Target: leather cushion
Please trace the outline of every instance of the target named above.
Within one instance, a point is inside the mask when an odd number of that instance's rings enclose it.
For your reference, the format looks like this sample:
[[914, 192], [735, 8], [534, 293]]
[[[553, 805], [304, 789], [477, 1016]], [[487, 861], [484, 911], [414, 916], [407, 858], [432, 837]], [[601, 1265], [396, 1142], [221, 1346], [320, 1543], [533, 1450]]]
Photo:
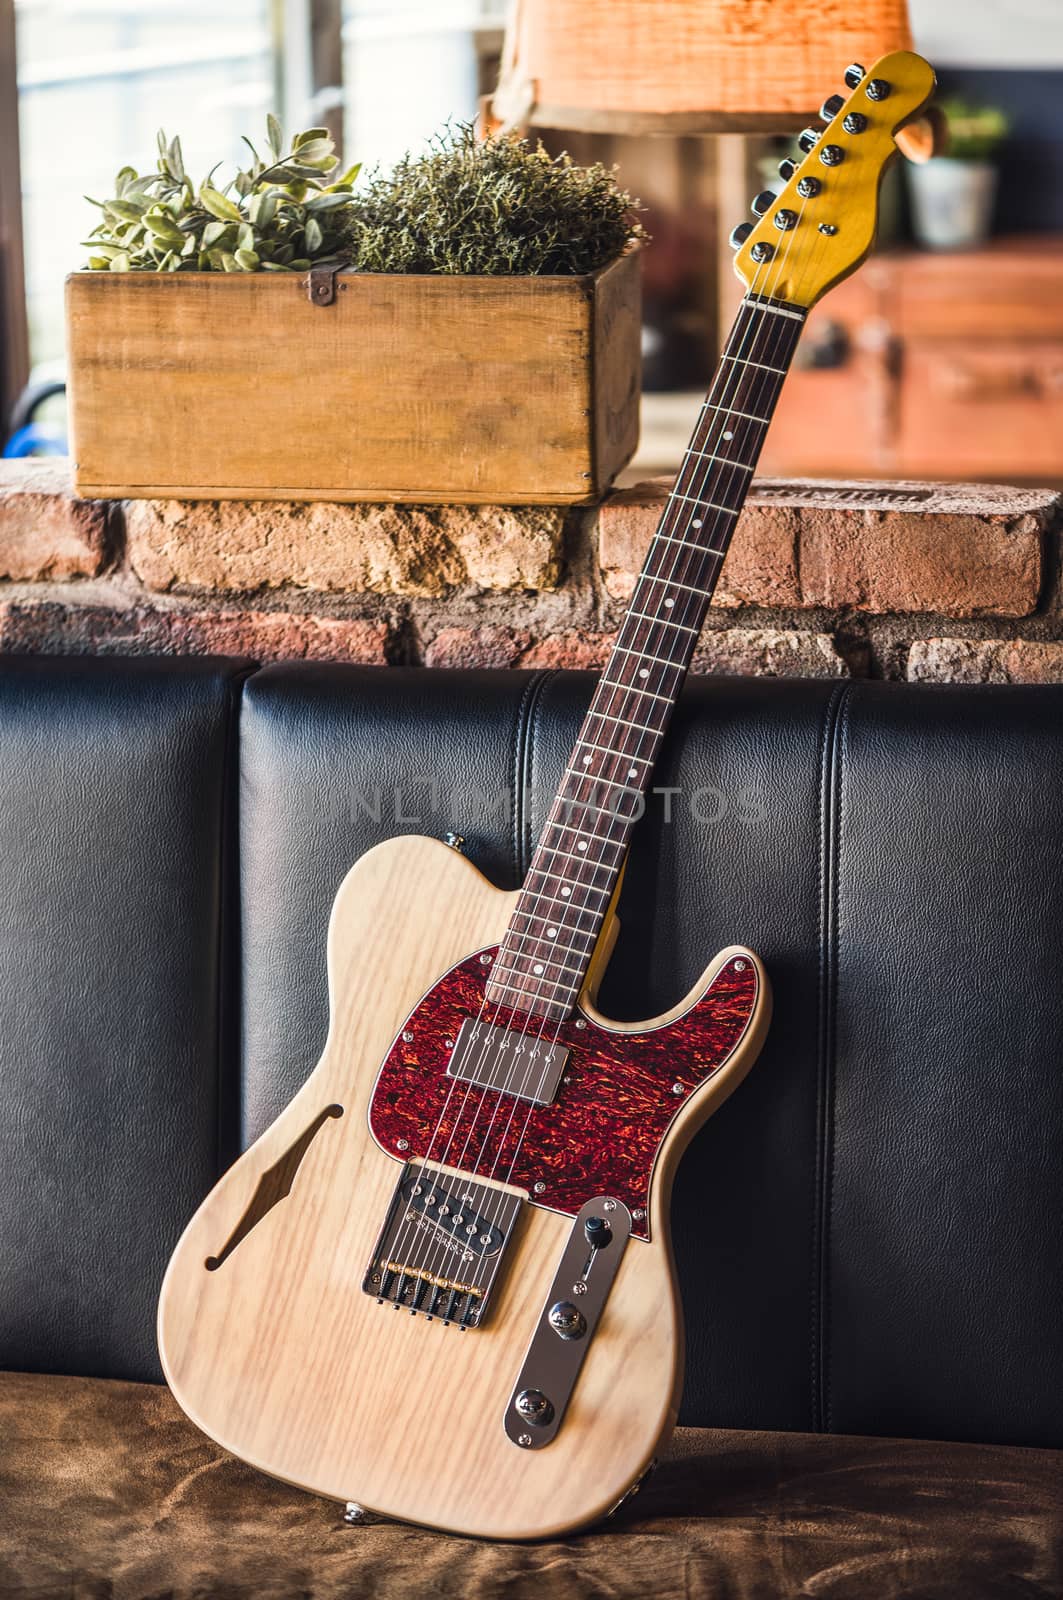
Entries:
[[473, 1600], [609, 1597], [613, 1600], [643, 1600], [649, 1595], [688, 1600], [768, 1600], [798, 1594], [829, 1600], [998, 1600], [1062, 1593], [1063, 1457], [1056, 1453], [983, 1446], [693, 1430], [677, 1434], [672, 1455], [613, 1520], [585, 1532], [541, 1543], [492, 1545], [392, 1523], [345, 1527], [341, 1507], [264, 1477], [220, 1450], [183, 1418], [167, 1392], [153, 1385], [0, 1374], [0, 1592], [14, 1600], [140, 1600], [146, 1596], [269, 1600], [449, 1596]]
[[235, 699], [244, 669], [239, 662], [7, 658], [0, 677], [0, 1366], [158, 1378], [153, 1314], [162, 1273], [179, 1232], [219, 1168], [220, 1119], [228, 1109], [220, 1066], [225, 1020], [220, 1004], [225, 811]]

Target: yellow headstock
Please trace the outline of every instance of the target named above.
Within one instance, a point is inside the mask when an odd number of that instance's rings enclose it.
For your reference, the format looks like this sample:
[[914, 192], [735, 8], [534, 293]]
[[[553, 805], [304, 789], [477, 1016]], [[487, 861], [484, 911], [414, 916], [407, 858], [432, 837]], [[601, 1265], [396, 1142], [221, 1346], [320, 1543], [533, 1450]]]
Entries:
[[[752, 231], [742, 242], [735, 259], [736, 271], [752, 292], [809, 308], [827, 291], [857, 268], [869, 251], [876, 233], [879, 189], [883, 173], [897, 151], [894, 133], [921, 113], [936, 86], [933, 70], [923, 58], [911, 52], [899, 51], [882, 57], [853, 89]], [[788, 229], [776, 224], [779, 216], [797, 218]], [[875, 85], [889, 85], [884, 97], [875, 99]], [[800, 187], [811, 188], [813, 183], [820, 185], [814, 194], [801, 195]], [[767, 247], [771, 255], [765, 260], [758, 260]], [[852, 132], [843, 126], [850, 117]]]

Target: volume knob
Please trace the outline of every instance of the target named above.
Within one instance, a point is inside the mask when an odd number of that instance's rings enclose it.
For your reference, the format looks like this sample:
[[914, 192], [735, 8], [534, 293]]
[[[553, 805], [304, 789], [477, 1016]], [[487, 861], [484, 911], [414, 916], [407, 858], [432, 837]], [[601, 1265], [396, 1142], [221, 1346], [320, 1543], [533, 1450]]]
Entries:
[[514, 1400], [514, 1407], [523, 1420], [534, 1426], [540, 1427], [548, 1425], [554, 1415], [553, 1405], [542, 1391], [535, 1389], [527, 1389], [519, 1392]]
[[548, 1322], [555, 1333], [565, 1340], [574, 1340], [584, 1336], [587, 1329], [586, 1319], [576, 1305], [568, 1301], [561, 1301], [552, 1306], [548, 1313]]

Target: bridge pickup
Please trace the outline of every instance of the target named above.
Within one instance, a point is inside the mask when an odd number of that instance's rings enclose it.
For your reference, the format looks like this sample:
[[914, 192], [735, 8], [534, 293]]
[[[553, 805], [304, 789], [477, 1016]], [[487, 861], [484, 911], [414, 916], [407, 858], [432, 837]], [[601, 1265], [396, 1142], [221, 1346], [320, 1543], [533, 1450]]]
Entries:
[[540, 1039], [534, 1031], [510, 1030], [468, 1017], [463, 1023], [447, 1066], [447, 1075], [483, 1088], [503, 1092], [538, 1105], [546, 1105], [554, 1100], [570, 1053], [568, 1047]]
[[463, 1329], [480, 1326], [525, 1194], [504, 1185], [473, 1180], [456, 1169], [416, 1161], [405, 1164], [362, 1285], [364, 1292], [396, 1308]]

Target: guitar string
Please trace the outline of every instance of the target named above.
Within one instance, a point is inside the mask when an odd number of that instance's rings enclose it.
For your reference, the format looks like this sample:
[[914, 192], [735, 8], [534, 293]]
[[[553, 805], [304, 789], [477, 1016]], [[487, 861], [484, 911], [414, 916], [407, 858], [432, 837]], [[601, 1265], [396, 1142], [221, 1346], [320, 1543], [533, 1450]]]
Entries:
[[[749, 350], [757, 346], [757, 342], [763, 330], [762, 326], [764, 313], [758, 316], [755, 302], [749, 302], [743, 297], [744, 303], [750, 304], [746, 324], [741, 333], [737, 352], [732, 349], [733, 338], [729, 340], [721, 359], [717, 375], [717, 379], [722, 379], [721, 387], [724, 392], [714, 398], [713, 391], [718, 386], [715, 380], [699, 412], [693, 435], [695, 439], [702, 426], [706, 411], [713, 407], [719, 412], [725, 409], [724, 400], [736, 398], [745, 377], [738, 364]], [[504, 1154], [506, 1145], [519, 1102], [518, 1097], [512, 1096], [508, 1119], [497, 1146], [489, 1176], [493, 1179]], [[530, 1123], [537, 1106], [532, 1102], [525, 1117], [524, 1125], [519, 1136], [510, 1162], [505, 1181], [509, 1182], [513, 1176]], [[690, 491], [694, 499], [700, 498], [713, 475], [712, 466], [707, 464], [701, 470], [703, 475], [699, 484], [692, 482], [684, 485], [684, 489]], [[742, 464], [736, 460], [727, 473], [717, 473], [714, 481], [725, 486], [723, 498], [737, 478]], [[797, 232], [796, 226], [786, 244], [787, 248], [775, 263], [775, 283], [779, 282], [785, 269], [786, 260], [793, 243], [793, 234]], [[490, 1133], [501, 1100], [501, 1096], [492, 1115], [492, 1119], [473, 1170], [478, 1172], [486, 1150]], [[724, 366], [724, 357], [731, 357], [735, 372], [735, 395], [727, 395], [726, 390], [730, 376]], [[694, 597], [692, 601], [688, 600], [683, 607], [683, 616], [691, 620], [702, 603], [700, 597]], [[649, 650], [652, 639], [653, 628], [659, 624], [673, 622], [677, 619], [661, 616], [650, 621], [645, 649]], [[769, 350], [759, 352], [766, 356], [776, 351], [784, 342], [785, 336], [781, 331], [773, 340], [769, 337]], [[641, 758], [618, 751], [613, 751], [606, 759], [617, 759], [628, 763]], [[761, 292], [758, 288], [761, 272], [759, 266], [746, 296]], [[536, 1043], [540, 1049], [549, 1018], [544, 1017]], [[686, 577], [691, 575], [686, 565], [688, 558], [686, 552], [677, 565]], [[551, 1048], [555, 1048], [562, 1028], [569, 1019], [565, 1018], [557, 1026]], [[576, 774], [577, 787], [584, 781], [599, 782], [588, 774]], [[541, 1092], [549, 1065], [545, 1065], [537, 1087], [537, 1092]], [[672, 492], [676, 493], [683, 478], [682, 466]], [[576, 796], [569, 797], [573, 806], [588, 805], [589, 801], [580, 802]], [[696, 563], [704, 555], [704, 551], [693, 550], [691, 553]], [[617, 685], [617, 690], [622, 696], [624, 691], [636, 687], [632, 685]], [[684, 581], [674, 572], [669, 575], [676, 584]], [[576, 885], [580, 885], [582, 869], [582, 862], [576, 876]], [[527, 1090], [529, 1074], [527, 1070], [521, 1093]], [[754, 378], [753, 390], [758, 399], [762, 389], [755, 387], [756, 383]], [[677, 671], [675, 664], [669, 664], [666, 671]], [[673, 532], [678, 526], [678, 515], [672, 523]], [[644, 733], [640, 732], [637, 737], [637, 743], [641, 744]], [[766, 294], [770, 297], [774, 284], [766, 289]], [[499, 1217], [504, 1203], [503, 1197], [499, 1202]], [[695, 468], [690, 476], [695, 479], [699, 469]], [[662, 524], [666, 522], [669, 507], [662, 518]], [[772, 266], [772, 262], [763, 264], [768, 267], [770, 277]], [[770, 388], [770, 384], [764, 384], [763, 392]], [[692, 519], [688, 519], [688, 529], [692, 524]], [[625, 823], [627, 819], [621, 817], [617, 819]], [[486, 1262], [481, 1270], [486, 1274]], [[686, 466], [688, 457], [682, 465]], [[661, 737], [658, 733], [653, 737]], [[778, 389], [776, 385], [776, 398]]]
[[[495, 1101], [490, 1121], [481, 1141], [480, 1150], [470, 1176], [473, 1180], [480, 1172], [482, 1163], [489, 1144], [491, 1134], [505, 1091], [489, 1084], [484, 1086], [479, 1102], [466, 1134], [464, 1146], [456, 1164], [462, 1167], [465, 1160], [478, 1117], [490, 1094], [495, 1094]], [[453, 1143], [462, 1119], [477, 1073], [474, 1069], [464, 1096], [461, 1107], [456, 1116], [448, 1147], [440, 1161], [439, 1166], [449, 1164], [450, 1147]], [[542, 1041], [549, 1018], [548, 1014], [544, 1018], [535, 1046], [529, 1053], [529, 1058], [522, 1083], [522, 1091], [526, 1091], [533, 1071], [537, 1051], [541, 1050]], [[421, 1172], [423, 1178], [429, 1176], [428, 1169], [431, 1157], [431, 1151], [440, 1126], [446, 1114], [455, 1084], [459, 1081], [456, 1077], [452, 1082], [438, 1123], [422, 1164]], [[743, 341], [740, 349], [743, 353], [748, 346], [750, 335], [754, 344], [760, 333], [759, 323], [763, 320], [754, 314], [755, 305], [751, 304], [747, 325], [743, 332]], [[511, 1106], [509, 1118], [491, 1168], [491, 1174], [493, 1175], [504, 1152], [506, 1140], [512, 1123], [518, 1101], [511, 1096]], [[592, 783], [600, 789], [602, 785], [621, 788], [621, 794], [628, 792], [624, 787], [610, 780], [600, 776], [596, 778], [588, 774], [575, 774], [577, 790], [584, 781]], [[653, 629], [658, 626], [678, 621], [675, 617], [660, 617], [641, 619], [647, 621], [648, 625], [647, 631], [648, 635], [644, 649], [648, 651], [652, 640]], [[564, 801], [571, 815], [581, 805], [585, 810], [591, 803], [590, 798], [582, 799], [577, 795], [564, 795]], [[564, 926], [573, 938], [585, 936], [586, 931], [578, 928], [569, 928], [567, 921], [568, 907], [564, 907], [560, 917], [553, 919], [557, 922], [559, 927]], [[780, 279], [785, 266], [785, 262], [793, 243], [793, 234], [797, 232], [796, 227], [787, 241], [787, 248], [776, 264], [775, 278], [777, 282]], [[695, 498], [701, 493], [711, 475], [711, 468], [706, 471], [703, 483], [696, 489], [693, 483], [685, 484], [684, 488], [688, 490], [695, 489]], [[541, 1072], [539, 1082], [535, 1093], [540, 1093], [545, 1082], [545, 1078], [549, 1068], [549, 1051]], [[537, 999], [545, 998], [544, 992], [547, 985], [541, 984], [529, 995], [529, 999], [533, 1005]], [[634, 755], [627, 755], [618, 751], [610, 752], [608, 759], [624, 760], [629, 762], [640, 758]], [[521, 1041], [525, 1039], [529, 1031], [533, 1013], [525, 1011], [525, 1022], [519, 1037]], [[686, 618], [692, 617], [700, 602], [696, 598], [692, 605], [688, 602], [684, 605], [682, 614]], [[711, 393], [704, 402], [696, 427], [700, 427], [705, 412], [708, 408], [712, 398]], [[487, 1049], [490, 1036], [489, 1029], [484, 1029], [484, 1046], [481, 1052], [481, 1065]], [[486, 1007], [487, 985], [485, 981], [485, 995], [477, 1020], [481, 1024]], [[632, 689], [635, 685], [625, 685], [621, 684], [616, 686], [616, 691], [622, 698], [624, 691]], [[739, 469], [737, 465], [730, 470], [727, 480], [728, 486], [736, 477]], [[748, 293], [754, 294], [758, 292], [757, 285], [760, 275], [759, 270]], [[523, 1139], [523, 1134], [518, 1143], [511, 1166], [511, 1171], [518, 1157]], [[743, 375], [739, 369], [737, 376], [736, 389], [740, 389], [743, 379]], [[527, 941], [542, 942], [541, 936], [525, 935]], [[466, 1064], [471, 1053], [471, 1049], [467, 1049], [462, 1059], [462, 1067]], [[574, 908], [578, 910], [580, 916], [586, 914], [587, 908], [581, 904]], [[499, 1198], [500, 1215], [505, 1202], [505, 1196], [503, 1192]], [[783, 341], [781, 333], [770, 348], [778, 347]], [[621, 813], [614, 819], [624, 823], [630, 820]], [[395, 1250], [396, 1257], [401, 1257], [402, 1251], [398, 1248], [399, 1242], [397, 1238]], [[564, 980], [551, 982], [550, 987], [561, 987]], [[528, 1114], [527, 1122], [534, 1113], [535, 1105], [533, 1101]], [[722, 396], [713, 402], [718, 408], [722, 403]], [[582, 863], [577, 877], [577, 883], [581, 883]], [[549, 964], [559, 965], [564, 972], [566, 964], [562, 962]], [[431, 1242], [430, 1237], [426, 1247], [426, 1252], [430, 1254]], [[694, 551], [695, 560], [699, 558], [704, 552]], [[717, 474], [717, 482], [723, 481], [724, 474]], [[681, 581], [673, 572], [672, 577], [677, 583]], [[496, 1018], [502, 1008], [500, 1004], [496, 1009]], [[724, 379], [724, 388], [726, 388], [727, 375], [723, 373]], [[563, 830], [571, 825], [566, 823], [561, 825]], [[733, 354], [728, 347], [725, 355]], [[558, 1035], [563, 1024], [564, 1018], [558, 1028]], [[615, 697], [609, 703], [616, 705]], [[675, 666], [669, 666], [668, 670], [675, 670]], [[772, 263], [767, 263], [770, 273]], [[639, 744], [643, 736], [641, 733], [638, 739]], [[507, 1007], [507, 1009], [516, 1010], [519, 1008]], [[634, 631], [638, 634], [638, 623]], [[677, 527], [678, 517], [673, 525]], [[741, 361], [741, 354], [736, 359]], [[603, 844], [609, 842], [602, 839]], [[767, 294], [771, 295], [770, 287]], [[682, 470], [679, 476], [682, 480]], [[583, 887], [590, 887], [585, 885], [579, 884]], [[762, 355], [768, 353], [761, 351]], [[660, 581], [667, 583], [666, 579]], [[680, 486], [677, 482], [676, 489]], [[659, 738], [659, 733], [654, 736]], [[430, 1229], [425, 1231], [430, 1234]]]
[[[771, 298], [784, 276], [789, 256], [796, 238], [800, 230], [800, 224], [804, 217], [808, 197], [805, 197], [798, 214], [798, 222], [790, 232], [790, 236], [787, 242], [786, 248], [776, 260], [776, 268], [773, 280], [763, 292], [766, 298]], [[525, 1123], [504, 1181], [510, 1181], [514, 1172], [517, 1160], [535, 1108], [532, 1106], [526, 1116]], [[773, 339], [770, 335], [768, 341], [768, 350], [765, 354], [776, 355], [784, 347], [788, 334], [786, 330], [780, 329]], [[825, 236], [815, 242], [811, 258], [812, 265], [817, 264], [825, 246]], [[695, 498], [703, 492], [712, 476], [711, 468], [705, 472], [700, 488], [695, 494]], [[753, 282], [748, 292], [751, 295], [757, 293], [757, 279], [760, 274], [755, 274]], [[702, 408], [702, 412], [699, 416], [698, 426], [700, 426], [701, 417], [708, 408], [711, 395], [711, 391]], [[775, 394], [772, 401], [772, 411], [783, 383], [779, 382], [775, 387]], [[750, 319], [750, 328], [759, 328], [758, 318], [751, 314]], [[555, 1032], [554, 1039], [555, 1044], [565, 1022], [561, 1022]], [[800, 335], [800, 328], [791, 347], [791, 357]], [[761, 389], [756, 390], [758, 396], [767, 390], [769, 384], [764, 384]], [[728, 480], [729, 483], [734, 481], [737, 471], [732, 471]], [[743, 353], [751, 347], [749, 343], [743, 342], [742, 348]], [[756, 343], [758, 333], [754, 333], [752, 343]], [[540, 1034], [540, 1039], [545, 1032], [545, 1022]], [[499, 1154], [503, 1148], [506, 1135], [504, 1135]], [[839, 185], [839, 192], [849, 185]], [[682, 477], [682, 468], [678, 476], [677, 483]], [[672, 671], [676, 670], [674, 666], [669, 666], [667, 670]], [[788, 369], [789, 362], [784, 370], [783, 377]], [[715, 402], [718, 410], [720, 402]], [[692, 521], [688, 521], [688, 527], [692, 525]], [[687, 615], [692, 616], [694, 612], [688, 612]], [[496, 1166], [499, 1158], [496, 1154]], [[643, 736], [639, 735], [639, 743]], [[495, 1167], [491, 1169], [493, 1175]], [[840, 192], [838, 198], [842, 197]], [[514, 1111], [516, 1104], [514, 1100]], [[770, 416], [766, 421], [770, 421]], [[511, 1121], [513, 1112], [511, 1111]]]

